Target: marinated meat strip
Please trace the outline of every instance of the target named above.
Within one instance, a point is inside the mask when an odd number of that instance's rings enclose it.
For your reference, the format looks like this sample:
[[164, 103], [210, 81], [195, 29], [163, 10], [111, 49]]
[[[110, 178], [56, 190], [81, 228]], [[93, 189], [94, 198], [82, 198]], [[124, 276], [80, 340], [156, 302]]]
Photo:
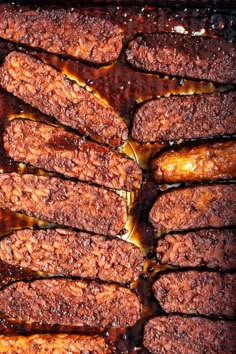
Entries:
[[162, 232], [180, 230], [204, 228], [205, 227], [221, 227], [225, 226], [236, 225], [236, 184], [232, 183], [228, 184], [219, 184], [200, 185], [183, 188], [173, 189], [161, 194], [157, 199], [149, 214], [149, 219], [152, 224], [158, 231]]
[[95, 63], [102, 64], [115, 60], [120, 54], [122, 47], [122, 39], [120, 31], [117, 25], [112, 24], [109, 20], [96, 16], [90, 16], [85, 14], [80, 10], [48, 9], [50, 10], [39, 9], [35, 10], [31, 8], [7, 5], [2, 4], [0, 7], [0, 37], [13, 42], [27, 45], [27, 46], [40, 48], [49, 52], [73, 57]]
[[197, 79], [213, 81], [220, 83], [236, 83], [236, 47], [235, 43], [229, 42], [223, 39], [197, 36], [190, 36], [181, 34], [167, 33], [157, 33], [153, 34], [146, 34], [137, 36], [134, 40], [130, 42], [126, 54], [126, 58], [131, 65], [138, 69], [148, 71]]
[[52, 67], [26, 54], [14, 51], [7, 55], [0, 69], [0, 83], [2, 87], [27, 103], [37, 108], [43, 113], [54, 117], [61, 123], [78, 130], [81, 134], [90, 136], [95, 140], [117, 147], [123, 144], [127, 138], [128, 130], [125, 123], [112, 108], [106, 105], [83, 87], [72, 81]]
[[210, 142], [191, 147], [185, 147], [175, 150], [172, 149], [162, 154], [152, 162], [153, 175], [156, 180], [161, 183], [165, 182], [170, 183], [190, 181], [211, 181], [219, 179], [229, 179], [236, 176], [236, 140], [229, 140], [231, 141], [219, 142]]
[[86, 140], [75, 135], [62, 130], [42, 123], [26, 120], [15, 119], [7, 125], [4, 136], [4, 147], [8, 155], [16, 161], [25, 162], [44, 169], [60, 173], [70, 177], [75, 177], [83, 181], [93, 182], [97, 184], [116, 189], [130, 190], [140, 187], [142, 176], [141, 168], [131, 159], [108, 148]]
[[21, 176], [15, 173], [0, 175], [0, 207], [9, 209], [56, 223], [62, 225], [70, 226], [100, 234], [114, 236], [124, 228], [127, 218], [127, 205], [125, 199], [113, 192], [105, 190], [82, 183], [77, 183], [70, 181], [52, 177], [38, 176], [27, 174]]
[[0, 292], [0, 311], [8, 316], [24, 321], [40, 322], [50, 324], [54, 324], [97, 327], [106, 327], [110, 326], [117, 327], [126, 327], [134, 325], [140, 316], [140, 304], [136, 295], [129, 289], [109, 284], [101, 284], [94, 282], [88, 283], [83, 281], [67, 279], [44, 279], [27, 283], [21, 282], [14, 283], [4, 288]]
[[236, 299], [235, 295], [236, 291], [236, 274], [223, 274], [215, 272], [201, 272], [192, 270], [194, 271], [180, 272], [173, 272], [161, 275], [159, 279], [154, 282], [153, 289], [154, 294], [165, 312], [170, 313], [198, 314], [210, 316], [225, 316], [231, 318], [235, 316], [236, 312]]
[[140, 106], [136, 112], [133, 119], [132, 134], [133, 139], [142, 142], [154, 142], [160, 140], [164, 141], [184, 139], [201, 138], [205, 138], [213, 136], [227, 135], [236, 133], [236, 92], [230, 92], [228, 93], [218, 93], [183, 96], [173, 96], [166, 98], [160, 98], [149, 101]]
[[218, 268], [222, 270], [229, 270], [236, 269], [236, 229], [226, 229], [222, 230], [211, 229], [207, 230], [203, 230], [181, 234], [171, 234], [165, 235], [165, 237], [159, 240], [156, 249], [156, 254], [159, 264], [169, 264], [174, 266], [189, 267], [205, 266], [211, 268]]
[[93, 279], [100, 279], [104, 281], [112, 281], [126, 283], [137, 279], [142, 272], [143, 260], [139, 248], [133, 244], [117, 238], [113, 239], [107, 239], [102, 236], [79, 233], [64, 229], [59, 229], [55, 230], [20, 230], [0, 240], [0, 259], [5, 262], [12, 265], [37, 271], [45, 272], [57, 275], [75, 276]]
[[159, 316], [151, 319], [147, 322], [144, 328], [144, 334], [143, 345], [153, 354], [185, 354], [222, 353], [235, 353], [236, 349], [236, 342], [235, 337], [236, 331], [235, 326], [235, 322], [225, 321], [221, 320], [213, 321], [205, 318], [197, 317], [169, 316]]
[[101, 337], [96, 337], [75, 335], [61, 334], [56, 334], [52, 335], [46, 334], [37, 334], [30, 336], [8, 336], [0, 335], [0, 352], [3, 354], [27, 354], [50, 353], [55, 353], [66, 354], [70, 353], [85, 354], [102, 354], [106, 353], [106, 345], [104, 339]]

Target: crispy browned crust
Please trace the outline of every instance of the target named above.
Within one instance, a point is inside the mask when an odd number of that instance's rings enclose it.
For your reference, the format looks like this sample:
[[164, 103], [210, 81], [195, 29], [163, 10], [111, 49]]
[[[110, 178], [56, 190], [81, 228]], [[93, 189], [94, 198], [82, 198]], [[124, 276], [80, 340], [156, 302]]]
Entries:
[[234, 225], [236, 224], [236, 184], [232, 183], [228, 184], [219, 184], [205, 185], [201, 185], [171, 190], [160, 195], [157, 199], [149, 214], [149, 219], [152, 224], [158, 231], [162, 232], [180, 230], [204, 228], [205, 227], [220, 227]]
[[94, 282], [88, 283], [83, 281], [66, 279], [44, 279], [27, 283], [21, 282], [12, 284], [2, 289], [0, 293], [0, 312], [23, 321], [42, 322], [42, 323], [68, 325], [99, 327], [106, 327], [108, 326], [121, 327], [133, 326], [140, 317], [140, 304], [136, 295], [129, 289], [109, 284], [101, 284]]
[[115, 60], [120, 54], [122, 47], [122, 38], [119, 28], [108, 20], [97, 16], [92, 16], [86, 15], [80, 10], [72, 10], [55, 9], [45, 10], [41, 9], [35, 10], [29, 8], [9, 5], [0, 5], [0, 37], [10, 41], [42, 49], [52, 53], [70, 56], [95, 63], [102, 64]]
[[90, 136], [95, 140], [117, 147], [123, 144], [127, 138], [128, 130], [125, 123], [112, 108], [102, 102], [90, 92], [75, 82], [67, 78], [61, 73], [52, 67], [26, 54], [14, 51], [7, 55], [0, 69], [0, 83], [2, 87], [27, 103], [37, 108], [43, 113], [54, 117], [61, 123], [78, 130], [81, 134]]
[[133, 120], [132, 137], [139, 142], [154, 142], [160, 140], [167, 141], [172, 140], [198, 138], [204, 138], [214, 136], [227, 135], [236, 133], [236, 92], [218, 93], [183, 96], [173, 96], [166, 98], [161, 98], [149, 101], [140, 106], [134, 116]]
[[47, 170], [60, 173], [70, 177], [75, 177], [81, 180], [116, 189], [127, 190], [129, 191], [140, 187], [142, 177], [142, 173], [140, 168], [133, 160], [106, 147], [84, 139], [60, 129], [41, 123], [27, 120], [15, 119], [7, 125], [4, 135], [4, 147], [8, 155], [16, 161], [25, 162]]
[[148, 34], [140, 35], [133, 40], [129, 45], [126, 51], [126, 58], [131, 65], [138, 69], [170, 75], [213, 81], [221, 83], [236, 83], [236, 48], [235, 44], [219, 38], [211, 38], [196, 36], [192, 36], [170, 33], [158, 33], [154, 34]]
[[210, 229], [208, 230], [203, 230], [181, 234], [171, 234], [165, 235], [165, 237], [159, 240], [156, 249], [156, 254], [159, 264], [167, 264], [184, 267], [197, 267], [202, 266], [215, 269], [228, 270], [236, 269], [236, 229], [228, 229], [222, 230]]
[[199, 317], [167, 316], [158, 316], [148, 321], [144, 328], [144, 335], [143, 344], [152, 354], [185, 354], [220, 353], [235, 353], [236, 349], [236, 342], [235, 337], [236, 333], [235, 322], [225, 321], [220, 320], [214, 321]]
[[179, 149], [172, 149], [162, 154], [152, 162], [153, 175], [156, 180], [161, 183], [165, 182], [170, 183], [193, 181], [212, 181], [222, 179], [229, 179], [236, 176], [236, 140], [229, 140], [231, 141], [219, 142], [210, 142], [192, 147], [183, 147]]
[[75, 276], [83, 277], [93, 279], [100, 279], [104, 281], [112, 281], [124, 283], [136, 280], [142, 271], [143, 265], [143, 260], [139, 248], [133, 244], [117, 238], [111, 239], [107, 239], [102, 236], [83, 233], [78, 233], [65, 229], [59, 229], [55, 230], [20, 230], [0, 240], [0, 259], [9, 264], [56, 275]]
[[0, 335], [0, 352], [3, 354], [28, 354], [51, 353], [58, 353], [65, 354], [69, 353], [86, 354], [102, 354], [107, 352], [106, 347], [105, 340], [101, 337], [96, 337], [75, 335], [61, 334], [56, 334], [52, 335], [46, 334], [37, 334], [30, 336], [8, 336]]
[[232, 318], [236, 315], [236, 299], [235, 295], [236, 291], [236, 274], [224, 274], [213, 272], [201, 272], [192, 270], [194, 271], [180, 272], [173, 272], [161, 275], [159, 279], [154, 282], [153, 289], [154, 294], [165, 312], [170, 313], [198, 314], [205, 315], [224, 316]]
[[0, 207], [9, 209], [50, 221], [62, 225], [70, 226], [100, 234], [114, 236], [124, 228], [127, 218], [127, 205], [125, 199], [117, 195], [116, 193], [82, 183], [78, 183], [53, 177], [37, 176], [26, 174], [22, 176], [15, 173], [7, 174], [0, 175]]

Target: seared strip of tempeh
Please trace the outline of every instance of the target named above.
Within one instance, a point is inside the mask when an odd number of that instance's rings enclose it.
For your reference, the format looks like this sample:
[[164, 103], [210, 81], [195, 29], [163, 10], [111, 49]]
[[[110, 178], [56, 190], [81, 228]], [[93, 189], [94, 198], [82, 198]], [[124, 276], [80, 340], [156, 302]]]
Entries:
[[118, 327], [125, 327], [134, 325], [136, 321], [140, 318], [140, 304], [137, 296], [129, 289], [109, 284], [101, 284], [94, 282], [88, 283], [83, 281], [66, 279], [45, 279], [26, 283], [22, 282], [14, 283], [4, 288], [0, 292], [0, 312], [23, 321], [42, 322], [42, 323], [68, 325], [99, 327], [105, 327], [109, 326]]
[[228, 93], [217, 93], [197, 95], [181, 96], [173, 96], [166, 98], [161, 98], [149, 101], [140, 106], [134, 116], [132, 131], [132, 137], [139, 142], [154, 142], [160, 140], [164, 141], [184, 139], [201, 138], [205, 138], [213, 136], [227, 135], [236, 133], [236, 92]]
[[206, 267], [224, 270], [229, 270], [236, 269], [236, 229], [230, 229], [218, 230], [216, 229], [211, 229], [207, 230], [203, 230], [181, 234], [168, 234], [163, 238], [159, 240], [156, 249], [156, 255], [159, 263], [163, 264], [167, 264], [184, 267], [191, 267], [206, 266]]
[[43, 49], [49, 52], [73, 57], [100, 64], [105, 64], [118, 58], [122, 48], [122, 39], [120, 31], [117, 25], [112, 24], [109, 20], [101, 17], [86, 15], [81, 10], [77, 10], [49, 9], [51, 10], [39, 9], [35, 10], [31, 8], [7, 5], [2, 4], [0, 7], [0, 37], [13, 42]]
[[161, 183], [167, 182], [168, 183], [172, 183], [190, 181], [211, 181], [219, 179], [229, 179], [236, 176], [236, 140], [229, 140], [231, 141], [219, 142], [211, 142], [205, 143], [192, 147], [183, 147], [177, 150], [172, 149], [160, 155], [160, 156], [153, 160], [152, 165], [154, 178]]
[[38, 176], [27, 174], [21, 176], [15, 173], [5, 174], [0, 175], [0, 207], [6, 208], [32, 216], [47, 220], [59, 224], [69, 226], [105, 235], [114, 236], [124, 228], [127, 218], [127, 205], [125, 199], [113, 192], [79, 182], [77, 183], [70, 181], [52, 177]]
[[170, 190], [160, 195], [157, 199], [149, 214], [149, 220], [156, 229], [161, 232], [191, 229], [197, 229], [207, 227], [221, 227], [225, 226], [236, 225], [236, 184], [232, 183], [228, 184], [219, 184], [201, 185], [190, 187], [175, 189]]
[[138, 69], [170, 75], [179, 76], [197, 79], [213, 81], [221, 83], [236, 83], [236, 45], [223, 39], [194, 36], [170, 33], [158, 33], [154, 34], [148, 34], [140, 35], [131, 41], [126, 52], [126, 58], [131, 65]]
[[81, 134], [90, 136], [95, 140], [117, 147], [123, 144], [127, 138], [128, 130], [125, 123], [112, 108], [106, 105], [91, 93], [84, 88], [68, 78], [49, 65], [45, 64], [41, 61], [23, 53], [14, 51], [7, 55], [0, 69], [0, 83], [2, 87], [27, 103], [37, 108], [43, 113], [54, 117], [61, 123], [78, 130]]
[[235, 295], [236, 291], [236, 274], [223, 274], [215, 272], [201, 272], [192, 270], [194, 271], [178, 272], [173, 272], [161, 275], [159, 279], [154, 282], [153, 289], [154, 294], [165, 312], [170, 313], [198, 314], [212, 316], [225, 316], [231, 318], [235, 316], [236, 312], [236, 299]]
[[70, 353], [85, 354], [102, 354], [106, 353], [106, 345], [104, 339], [101, 337], [83, 336], [79, 335], [59, 334], [50, 335], [48, 334], [36, 334], [29, 336], [10, 336], [0, 335], [0, 353], [13, 354], [28, 354], [51, 353], [55, 353], [66, 354]]
[[152, 354], [184, 354], [223, 353], [235, 353], [236, 349], [236, 343], [235, 336], [236, 332], [235, 327], [235, 322], [219, 320], [213, 321], [205, 318], [197, 317], [171, 316], [159, 316], [151, 319], [145, 324], [143, 344]]
[[7, 125], [4, 136], [4, 147], [8, 155], [16, 161], [29, 163], [35, 166], [63, 174], [70, 177], [75, 177], [83, 181], [91, 182], [111, 188], [125, 190], [131, 190], [140, 186], [142, 175], [141, 169], [133, 160], [106, 147], [84, 139], [60, 129], [41, 123], [27, 120], [15, 119]]
[[45, 272], [57, 275], [75, 276], [93, 279], [100, 279], [104, 281], [112, 281], [126, 283], [137, 279], [142, 271], [143, 261], [139, 248], [133, 244], [117, 238], [111, 239], [107, 239], [102, 236], [76, 232], [65, 229], [58, 229], [56, 230], [20, 230], [0, 240], [0, 259], [6, 263], [24, 268], [28, 268], [32, 270]]

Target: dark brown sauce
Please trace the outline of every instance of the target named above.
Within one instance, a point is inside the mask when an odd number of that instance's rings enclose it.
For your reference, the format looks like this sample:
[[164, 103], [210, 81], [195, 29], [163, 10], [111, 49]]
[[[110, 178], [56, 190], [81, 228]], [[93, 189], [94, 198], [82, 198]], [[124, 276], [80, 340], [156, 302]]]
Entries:
[[[157, 241], [157, 236], [148, 221], [148, 214], [157, 196], [165, 186], [158, 186], [150, 175], [150, 160], [162, 149], [168, 145], [159, 143], [142, 145], [130, 140], [123, 148], [124, 152], [136, 160], [144, 170], [144, 180], [139, 193], [127, 194], [130, 201], [130, 210], [129, 241], [135, 243], [141, 248], [144, 258], [144, 270], [140, 278], [130, 286], [138, 295], [142, 304], [142, 317], [132, 328], [124, 329], [111, 328], [107, 331], [103, 328], [92, 328], [41, 324], [37, 323], [21, 322], [4, 316], [0, 317], [0, 333], [29, 335], [35, 333], [81, 333], [92, 334], [102, 333], [112, 353], [147, 353], [142, 344], [143, 325], [149, 317], [164, 313], [152, 294], [152, 284], [158, 272], [166, 270], [166, 266], [157, 265], [154, 250]], [[110, 65], [102, 67], [94, 67], [88, 64], [69, 59], [63, 59], [56, 56], [17, 46], [0, 39], [0, 60], [4, 59], [5, 55], [12, 50], [18, 49], [31, 53], [62, 71], [71, 78], [83, 85], [116, 110], [129, 124], [135, 109], [144, 101], [160, 96], [175, 94], [209, 93], [226, 88], [217, 87], [210, 83], [166, 77], [135, 71], [126, 63], [122, 52], [120, 59]], [[136, 33], [166, 31], [188, 33], [194, 35], [220, 36], [230, 40], [235, 39], [236, 19], [236, 11], [208, 9], [184, 9], [156, 8], [148, 6], [136, 7], [109, 6], [111, 7], [85, 8], [84, 12], [106, 16], [111, 15], [112, 21], [118, 24], [123, 31], [124, 41], [124, 46], [134, 37]], [[40, 112], [0, 89], [0, 172], [36, 173], [41, 174], [47, 172], [22, 164], [16, 163], [7, 157], [3, 149], [2, 134], [5, 126], [9, 120], [18, 117], [33, 119], [55, 125], [55, 120], [40, 113]], [[0, 237], [16, 229], [38, 227], [51, 227], [51, 224], [6, 210], [0, 209]], [[12, 266], [0, 261], [0, 287], [13, 281], [36, 279], [47, 275]], [[65, 7], [76, 3], [68, 0]], [[56, 7], [60, 4], [56, 2], [49, 7]], [[47, 7], [49, 2], [39, 2]], [[31, 4], [25, 0], [23, 4]]]

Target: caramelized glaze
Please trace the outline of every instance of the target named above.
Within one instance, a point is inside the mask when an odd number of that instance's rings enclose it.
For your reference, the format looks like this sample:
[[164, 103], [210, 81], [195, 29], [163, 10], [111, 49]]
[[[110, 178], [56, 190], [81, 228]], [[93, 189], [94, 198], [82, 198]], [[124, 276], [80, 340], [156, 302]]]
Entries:
[[[126, 232], [122, 237], [138, 245], [141, 249], [145, 260], [143, 273], [138, 280], [130, 285], [140, 297], [143, 306], [142, 317], [133, 328], [123, 329], [83, 328], [54, 325], [43, 325], [36, 323], [21, 323], [14, 319], [10, 319], [3, 315], [0, 318], [0, 333], [9, 334], [55, 333], [79, 333], [94, 334], [102, 332], [112, 353], [147, 353], [142, 344], [143, 325], [150, 316], [163, 313], [151, 290], [153, 282], [158, 272], [166, 270], [166, 266], [157, 265], [154, 252], [157, 236], [148, 221], [148, 214], [150, 209], [161, 190], [168, 188], [168, 186], [158, 186], [150, 176], [150, 161], [159, 151], [167, 146], [161, 143], [141, 145], [129, 139], [123, 148], [123, 152], [135, 159], [140, 165], [144, 172], [143, 183], [140, 191], [133, 193], [125, 193], [130, 209], [130, 217]], [[161, 96], [167, 96], [175, 94], [210, 93], [216, 91], [224, 91], [233, 87], [226, 86], [216, 86], [210, 83], [167, 77], [135, 71], [125, 62], [123, 52], [117, 61], [107, 66], [96, 66], [25, 48], [0, 40], [0, 60], [3, 60], [6, 54], [16, 49], [30, 53], [60, 70], [71, 79], [75, 80], [116, 110], [129, 126], [133, 114], [139, 103]], [[90, 7], [82, 9], [87, 13], [98, 14], [105, 16], [110, 15], [112, 20], [120, 26], [123, 33], [124, 50], [129, 41], [138, 33], [151, 32], [177, 32], [197, 35], [220, 36], [232, 41], [235, 35], [236, 12], [227, 10], [203, 9], [186, 9], [156, 8], [149, 6], [109, 6], [107, 7]], [[2, 145], [2, 133], [7, 122], [11, 119], [21, 117], [58, 125], [53, 118], [47, 117], [4, 91], [0, 88], [0, 173], [9, 172], [43, 174], [47, 172], [22, 164], [17, 164], [7, 157]], [[51, 224], [3, 209], [0, 212], [0, 237], [16, 229], [38, 227], [53, 227]], [[35, 279], [51, 275], [9, 266], [0, 260], [0, 287], [14, 281]], [[75, 5], [75, 1], [61, 2], [55, 2], [51, 7], [57, 7], [66, 2], [66, 8]], [[48, 7], [48, 1], [39, 1], [40, 5]], [[26, 0], [16, 2], [27, 4]]]

